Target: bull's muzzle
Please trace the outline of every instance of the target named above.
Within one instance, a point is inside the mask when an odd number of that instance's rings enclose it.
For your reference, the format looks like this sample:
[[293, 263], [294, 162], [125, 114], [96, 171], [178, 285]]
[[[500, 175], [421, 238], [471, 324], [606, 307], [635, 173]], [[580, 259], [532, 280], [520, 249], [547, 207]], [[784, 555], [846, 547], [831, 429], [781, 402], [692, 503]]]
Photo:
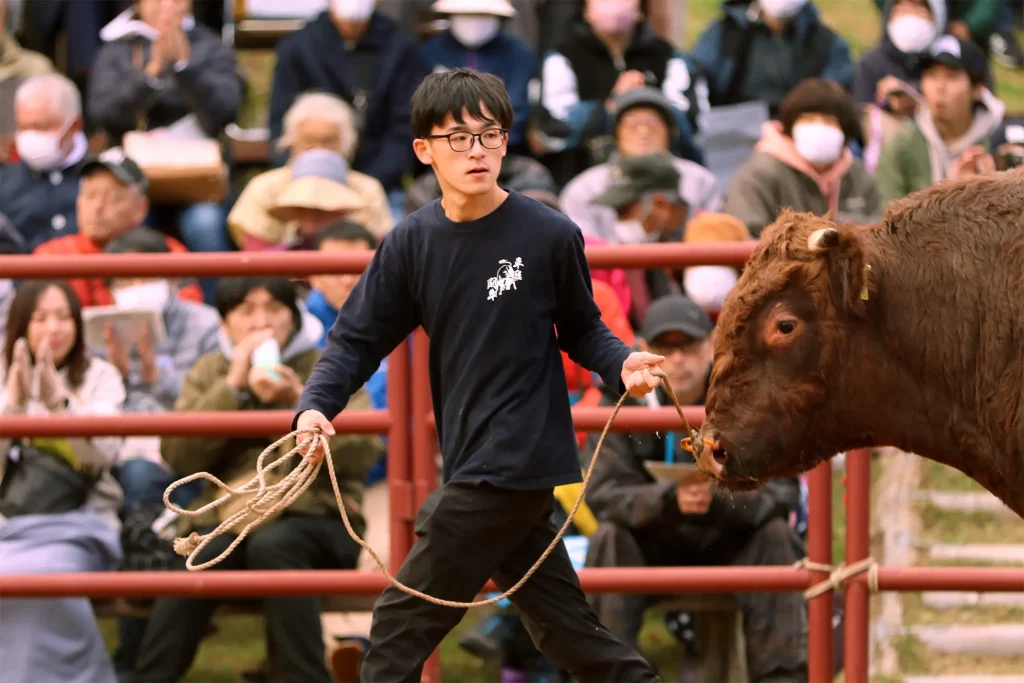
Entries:
[[698, 467], [704, 472], [717, 479], [721, 479], [724, 473], [726, 453], [720, 446], [718, 435], [713, 430], [703, 429], [700, 434], [697, 443], [698, 449], [695, 456]]

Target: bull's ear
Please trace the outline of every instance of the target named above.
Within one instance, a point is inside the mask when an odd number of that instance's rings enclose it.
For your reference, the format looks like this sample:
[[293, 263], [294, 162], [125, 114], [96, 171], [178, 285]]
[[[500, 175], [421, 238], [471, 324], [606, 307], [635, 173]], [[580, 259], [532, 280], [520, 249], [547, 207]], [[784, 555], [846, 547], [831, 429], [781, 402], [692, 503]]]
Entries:
[[845, 228], [841, 230], [828, 229], [834, 236], [821, 238], [828, 243], [834, 240], [834, 244], [826, 248], [825, 258], [828, 275], [830, 293], [836, 306], [839, 310], [858, 317], [867, 317], [869, 301], [877, 291], [877, 278], [872, 277], [871, 268], [862, 234], [852, 228]]

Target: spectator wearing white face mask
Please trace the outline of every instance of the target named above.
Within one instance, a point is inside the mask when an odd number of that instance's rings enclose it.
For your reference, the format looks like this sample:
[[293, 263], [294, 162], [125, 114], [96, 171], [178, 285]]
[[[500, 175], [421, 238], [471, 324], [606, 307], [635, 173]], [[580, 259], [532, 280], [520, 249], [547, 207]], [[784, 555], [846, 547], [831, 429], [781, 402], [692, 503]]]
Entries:
[[20, 163], [0, 166], [0, 206], [24, 240], [29, 251], [48, 240], [77, 233], [75, 206], [81, 169], [88, 150], [87, 138], [82, 131], [83, 122], [81, 96], [73, 82], [61, 74], [49, 73], [29, 77], [20, 84], [15, 95], [15, 146]]
[[437, 0], [432, 7], [434, 12], [450, 17], [450, 29], [433, 37], [423, 44], [422, 51], [429, 67], [435, 71], [464, 67], [496, 75], [504, 81], [514, 109], [514, 125], [509, 134], [508, 146], [514, 150], [525, 145], [526, 128], [530, 113], [528, 89], [529, 83], [536, 70], [538, 60], [527, 42], [504, 31], [502, 22], [515, 16], [517, 11], [508, 0]]
[[875, 180], [847, 146], [849, 142], [861, 138], [860, 125], [851, 99], [838, 84], [812, 77], [801, 82], [783, 99], [777, 120], [764, 123], [761, 138], [752, 154], [737, 171], [726, 194], [723, 210], [743, 221], [752, 235], [758, 238], [763, 229], [775, 219], [781, 208], [786, 207], [837, 220], [848, 220], [858, 223], [871, 223], [882, 215], [881, 194]]

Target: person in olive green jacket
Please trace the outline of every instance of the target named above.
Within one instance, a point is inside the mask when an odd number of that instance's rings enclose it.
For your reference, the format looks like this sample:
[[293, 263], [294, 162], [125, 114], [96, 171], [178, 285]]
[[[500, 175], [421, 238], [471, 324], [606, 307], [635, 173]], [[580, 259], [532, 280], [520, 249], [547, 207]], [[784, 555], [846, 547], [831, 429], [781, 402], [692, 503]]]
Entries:
[[886, 203], [899, 199], [944, 180], [994, 170], [994, 162], [989, 154], [990, 138], [1000, 126], [1007, 107], [984, 86], [989, 61], [980, 48], [970, 42], [946, 34], [934, 42], [925, 61], [921, 79], [921, 101], [912, 119], [883, 146], [876, 170], [876, 179]]
[[[174, 409], [183, 411], [293, 410], [320, 353], [316, 346], [324, 326], [302, 306], [296, 286], [285, 278], [223, 278], [218, 287], [216, 304], [222, 319], [218, 351], [202, 356], [186, 377]], [[360, 548], [343, 527], [327, 471], [321, 471], [315, 483], [276, 518], [249, 534], [215, 569], [355, 569]], [[168, 598], [155, 601], [135, 670], [135, 681], [177, 681], [188, 670], [216, 604], [214, 600]], [[264, 603], [268, 636], [278, 654], [281, 679], [329, 683], [333, 678], [327, 670], [318, 601], [315, 597], [265, 598]], [[276, 438], [254, 435], [239, 437], [175, 437], [162, 439], [162, 456], [179, 477], [204, 471], [236, 486], [254, 477], [257, 458]], [[377, 436], [339, 434], [330, 440], [331, 454], [353, 528], [361, 535], [366, 525], [359, 511], [366, 472], [383, 452], [383, 441]], [[196, 559], [197, 565], [222, 553], [235, 536], [226, 533], [213, 541]], [[218, 519], [206, 515], [178, 528], [179, 536], [194, 528], [202, 534], [216, 526]], [[194, 510], [211, 501], [218, 491], [209, 483], [188, 508]], [[351, 398], [350, 409], [370, 409], [370, 400], [363, 389]], [[283, 476], [302, 460], [297, 457], [269, 474]], [[259, 361], [270, 342], [269, 365]], [[282, 445], [282, 454], [295, 443]]]

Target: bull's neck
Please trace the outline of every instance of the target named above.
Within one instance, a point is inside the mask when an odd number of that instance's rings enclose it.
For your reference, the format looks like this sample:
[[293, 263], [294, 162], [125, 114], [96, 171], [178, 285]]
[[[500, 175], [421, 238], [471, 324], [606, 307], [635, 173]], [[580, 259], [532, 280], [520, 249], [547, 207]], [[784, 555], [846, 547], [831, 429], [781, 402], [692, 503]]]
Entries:
[[837, 424], [829, 425], [831, 433], [839, 435], [836, 445], [838, 451], [871, 446], [892, 446], [964, 471], [1004, 501], [1012, 509], [1024, 516], [1024, 486], [1017, 486], [1023, 476], [1013, 436], [993, 427], [1000, 415], [979, 414], [975, 381], [983, 381], [969, 370], [977, 366], [977, 358], [965, 356], [978, 344], [951, 342], [948, 331], [940, 338], [942, 324], [955, 329], [957, 315], [971, 315], [971, 311], [957, 311], [952, 292], [936, 292], [936, 281], [923, 280], [925, 269], [900, 265], [888, 255], [900, 253], [896, 250], [883, 248], [872, 264], [871, 276], [878, 279], [878, 290], [873, 296], [869, 320], [850, 323], [844, 379], [834, 391], [845, 408]]

